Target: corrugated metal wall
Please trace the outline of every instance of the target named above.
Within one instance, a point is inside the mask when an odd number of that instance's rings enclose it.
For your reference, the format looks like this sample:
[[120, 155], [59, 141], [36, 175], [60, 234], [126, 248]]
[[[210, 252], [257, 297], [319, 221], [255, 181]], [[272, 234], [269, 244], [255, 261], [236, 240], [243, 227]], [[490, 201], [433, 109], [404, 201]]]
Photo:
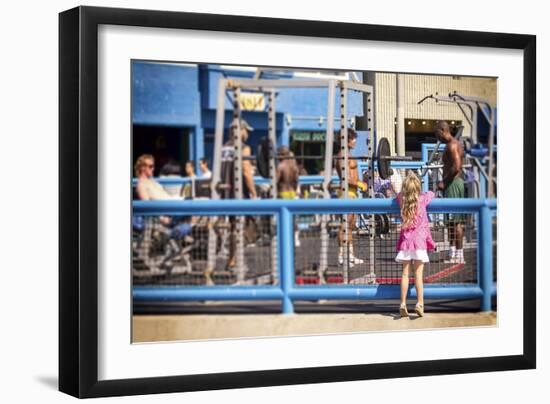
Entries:
[[[482, 97], [488, 100], [494, 106], [496, 105], [497, 91], [497, 79], [448, 76], [433, 76], [404, 74], [405, 95], [405, 119], [461, 120], [465, 123], [464, 136], [470, 136], [470, 130], [460, 110], [455, 104], [443, 102], [437, 103], [433, 100], [428, 100], [420, 105], [417, 104], [419, 100], [428, 95], [437, 93], [445, 95], [454, 91], [465, 95]], [[387, 137], [394, 152], [395, 148], [396, 87], [396, 74], [390, 73], [376, 73], [376, 124], [378, 136]]]

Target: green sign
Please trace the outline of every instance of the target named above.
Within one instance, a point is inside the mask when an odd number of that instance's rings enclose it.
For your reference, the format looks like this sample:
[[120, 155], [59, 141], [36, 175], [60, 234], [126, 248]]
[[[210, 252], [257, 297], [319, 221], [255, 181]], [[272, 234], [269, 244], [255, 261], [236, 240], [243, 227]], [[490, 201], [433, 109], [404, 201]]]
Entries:
[[293, 140], [296, 141], [310, 141], [311, 139], [311, 133], [307, 132], [293, 132], [292, 137]]
[[326, 133], [324, 132], [313, 132], [312, 135], [312, 141], [319, 141], [323, 142], [325, 141]]
[[295, 141], [299, 141], [306, 142], [310, 141], [317, 142], [323, 142], [325, 141], [326, 133], [323, 131], [296, 131], [292, 132], [292, 140]]

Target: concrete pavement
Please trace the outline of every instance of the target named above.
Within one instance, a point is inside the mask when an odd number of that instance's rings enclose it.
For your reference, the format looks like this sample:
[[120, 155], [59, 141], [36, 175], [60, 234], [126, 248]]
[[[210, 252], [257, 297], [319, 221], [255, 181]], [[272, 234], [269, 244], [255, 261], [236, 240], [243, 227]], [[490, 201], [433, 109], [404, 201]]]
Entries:
[[475, 313], [469, 312], [462, 313], [450, 312], [427, 313], [421, 319], [413, 313], [414, 306], [410, 304], [411, 317], [401, 319], [397, 313], [366, 313], [304, 314], [285, 315], [279, 314], [261, 314], [189, 315], [133, 315], [133, 343], [146, 342], [252, 337], [304, 335], [385, 331], [463, 327], [495, 326], [497, 322], [496, 312]]

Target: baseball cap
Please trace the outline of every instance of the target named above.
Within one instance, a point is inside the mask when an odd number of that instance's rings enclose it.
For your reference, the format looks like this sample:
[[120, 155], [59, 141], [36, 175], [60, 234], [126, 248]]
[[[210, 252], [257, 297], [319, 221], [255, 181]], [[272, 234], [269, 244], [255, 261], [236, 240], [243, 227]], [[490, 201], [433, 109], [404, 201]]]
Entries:
[[[249, 131], [253, 131], [254, 129], [254, 128], [250, 126], [246, 120], [242, 119], [240, 119], [240, 124], [241, 128], [244, 128]], [[237, 118], [235, 118], [232, 122], [232, 127], [237, 127], [239, 122]]]

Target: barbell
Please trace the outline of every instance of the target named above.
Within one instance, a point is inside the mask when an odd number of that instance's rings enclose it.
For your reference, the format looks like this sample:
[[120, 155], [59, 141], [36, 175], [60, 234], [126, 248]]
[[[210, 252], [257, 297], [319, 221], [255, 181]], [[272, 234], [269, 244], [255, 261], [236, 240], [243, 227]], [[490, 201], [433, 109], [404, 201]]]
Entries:
[[[379, 175], [382, 179], [386, 179], [390, 177], [390, 161], [409, 161], [413, 158], [409, 156], [391, 156], [389, 140], [385, 138], [381, 138], [378, 143], [377, 151], [374, 157], [368, 156], [348, 156], [348, 160], [369, 160], [373, 159], [377, 164]], [[246, 159], [255, 159], [258, 173], [265, 178], [269, 178], [269, 160], [271, 156], [271, 145], [268, 137], [263, 137], [258, 146], [256, 156], [250, 156]], [[275, 155], [274, 158], [278, 160], [289, 159], [295, 159], [299, 160], [306, 159], [313, 159], [315, 160], [324, 159], [324, 156], [304, 156], [286, 155], [288, 156]], [[345, 159], [342, 155], [333, 159]]]

